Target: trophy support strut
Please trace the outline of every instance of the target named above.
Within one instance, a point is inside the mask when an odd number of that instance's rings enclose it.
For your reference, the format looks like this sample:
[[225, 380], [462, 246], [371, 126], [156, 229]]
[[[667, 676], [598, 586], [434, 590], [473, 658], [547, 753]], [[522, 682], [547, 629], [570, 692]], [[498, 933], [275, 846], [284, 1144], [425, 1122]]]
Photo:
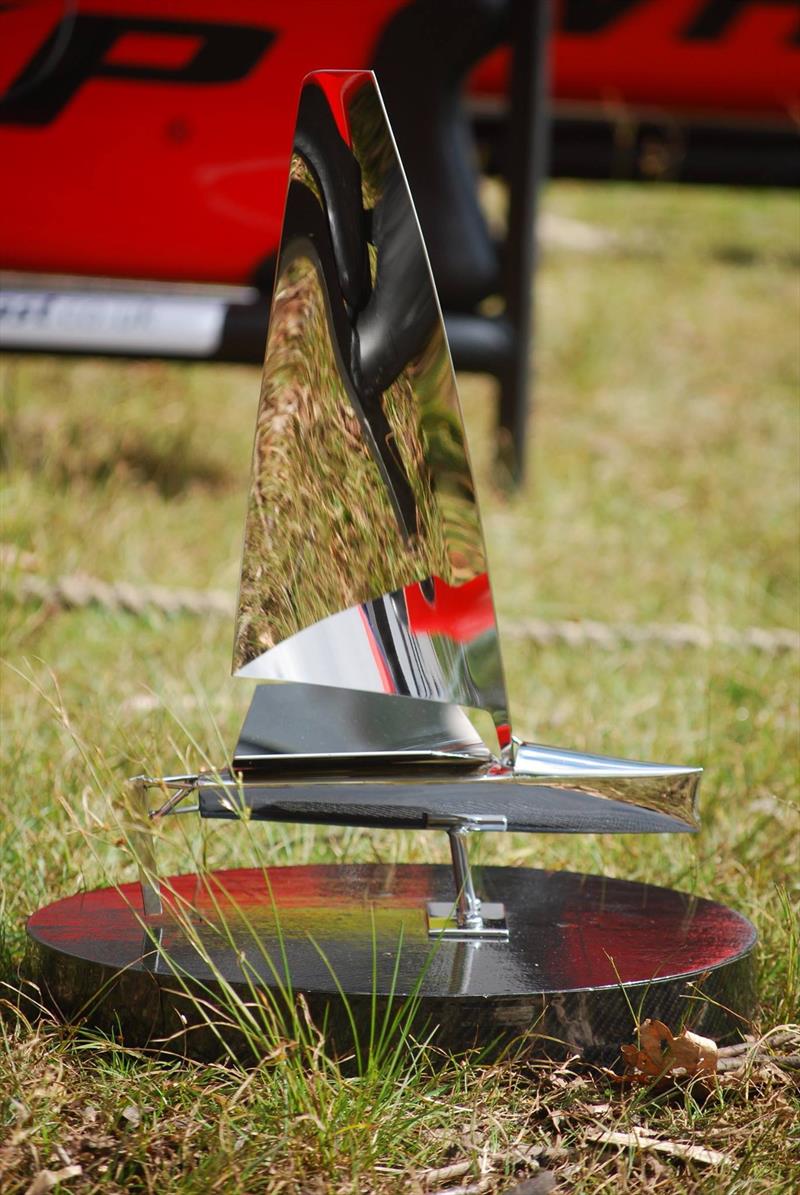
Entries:
[[472, 815], [474, 816], [429, 818], [429, 826], [446, 828], [448, 834], [456, 896], [454, 904], [437, 901], [429, 902], [427, 908], [429, 937], [438, 938], [508, 940], [508, 927], [505, 906], [501, 903], [482, 901], [476, 893], [469, 861], [468, 846], [469, 836], [475, 832], [506, 831], [507, 821], [505, 817], [493, 815]]

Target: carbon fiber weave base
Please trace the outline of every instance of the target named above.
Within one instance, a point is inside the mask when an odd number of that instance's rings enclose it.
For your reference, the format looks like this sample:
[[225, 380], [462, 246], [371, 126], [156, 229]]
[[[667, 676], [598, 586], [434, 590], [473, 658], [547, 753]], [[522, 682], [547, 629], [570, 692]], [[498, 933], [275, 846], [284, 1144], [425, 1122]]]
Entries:
[[428, 900], [452, 899], [449, 867], [378, 864], [241, 870], [172, 878], [162, 916], [144, 919], [138, 884], [96, 891], [57, 902], [32, 915], [28, 927], [36, 975], [46, 996], [66, 1017], [83, 1016], [99, 1027], [119, 1030], [128, 1044], [154, 1044], [169, 1037], [169, 1049], [203, 1057], [220, 1049], [193, 1006], [191, 992], [218, 996], [221, 980], [251, 1002], [258, 986], [270, 989], [285, 1008], [281, 987], [303, 994], [317, 1024], [326, 1024], [331, 1046], [341, 1052], [352, 1048], [352, 1030], [343, 992], [358, 1031], [366, 1041], [374, 1002], [378, 1018], [416, 991], [415, 1030], [434, 1031], [437, 1044], [453, 1052], [477, 1046], [496, 1050], [524, 1040], [532, 1053], [580, 1053], [588, 1060], [614, 1061], [620, 1044], [631, 1039], [635, 1020], [654, 1015], [676, 1030], [682, 1023], [718, 1039], [743, 1028], [754, 1003], [753, 950], [756, 934], [748, 920], [723, 906], [658, 887], [592, 876], [514, 868], [474, 868], [477, 889], [484, 898], [506, 904], [510, 934], [508, 942], [429, 940], [425, 912]]

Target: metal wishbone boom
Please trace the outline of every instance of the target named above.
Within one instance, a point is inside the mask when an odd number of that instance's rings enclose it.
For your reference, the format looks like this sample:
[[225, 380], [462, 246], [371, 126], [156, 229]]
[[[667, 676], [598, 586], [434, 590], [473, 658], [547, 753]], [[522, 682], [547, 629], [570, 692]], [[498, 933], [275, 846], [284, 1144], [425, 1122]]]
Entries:
[[[505, 908], [502, 903], [482, 901], [476, 893], [469, 860], [468, 841], [470, 835], [482, 832], [503, 832], [507, 830], [506, 816], [491, 814], [435, 815], [428, 816], [428, 828], [446, 830], [449, 842], [455, 890], [454, 902], [432, 901], [427, 904], [428, 936], [467, 939], [508, 939], [508, 930]], [[145, 915], [160, 915], [162, 908], [160, 885], [151, 835], [147, 833], [147, 823], [169, 816], [201, 812], [199, 804], [180, 807], [182, 802], [197, 790], [202, 781], [199, 774], [184, 774], [165, 777], [138, 776], [128, 781], [128, 789], [134, 796], [139, 823], [133, 830]], [[153, 788], [172, 790], [159, 807], [149, 809], [146, 793]]]

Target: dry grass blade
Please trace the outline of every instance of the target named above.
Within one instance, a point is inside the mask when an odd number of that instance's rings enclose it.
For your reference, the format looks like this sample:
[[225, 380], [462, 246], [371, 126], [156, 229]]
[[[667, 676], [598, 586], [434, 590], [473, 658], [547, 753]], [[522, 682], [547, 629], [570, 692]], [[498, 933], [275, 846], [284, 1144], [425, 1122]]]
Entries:
[[607, 1130], [591, 1127], [584, 1130], [585, 1138], [598, 1144], [630, 1148], [642, 1151], [652, 1151], [665, 1154], [678, 1159], [691, 1161], [716, 1167], [730, 1164], [732, 1159], [719, 1151], [696, 1145], [663, 1140], [649, 1135], [643, 1130], [635, 1129], [627, 1131]]
[[[717, 1067], [718, 1072], [729, 1076], [774, 1067], [784, 1071], [800, 1069], [800, 1026], [778, 1026], [760, 1038], [749, 1037], [744, 1041], [720, 1049]], [[775, 1051], [788, 1046], [793, 1048], [791, 1053], [779, 1053]]]

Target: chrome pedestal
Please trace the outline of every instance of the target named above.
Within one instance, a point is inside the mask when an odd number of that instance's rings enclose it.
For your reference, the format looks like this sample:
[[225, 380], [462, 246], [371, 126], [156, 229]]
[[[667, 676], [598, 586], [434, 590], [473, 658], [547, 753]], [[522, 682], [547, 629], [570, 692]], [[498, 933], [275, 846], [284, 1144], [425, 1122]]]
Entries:
[[508, 939], [508, 926], [504, 904], [494, 901], [482, 901], [476, 892], [471, 870], [467, 845], [470, 834], [490, 830], [504, 831], [507, 825], [505, 817], [482, 816], [471, 819], [447, 818], [430, 819], [430, 825], [446, 827], [450, 845], [455, 893], [454, 901], [428, 901], [427, 908], [429, 938], [441, 936], [463, 940]]

